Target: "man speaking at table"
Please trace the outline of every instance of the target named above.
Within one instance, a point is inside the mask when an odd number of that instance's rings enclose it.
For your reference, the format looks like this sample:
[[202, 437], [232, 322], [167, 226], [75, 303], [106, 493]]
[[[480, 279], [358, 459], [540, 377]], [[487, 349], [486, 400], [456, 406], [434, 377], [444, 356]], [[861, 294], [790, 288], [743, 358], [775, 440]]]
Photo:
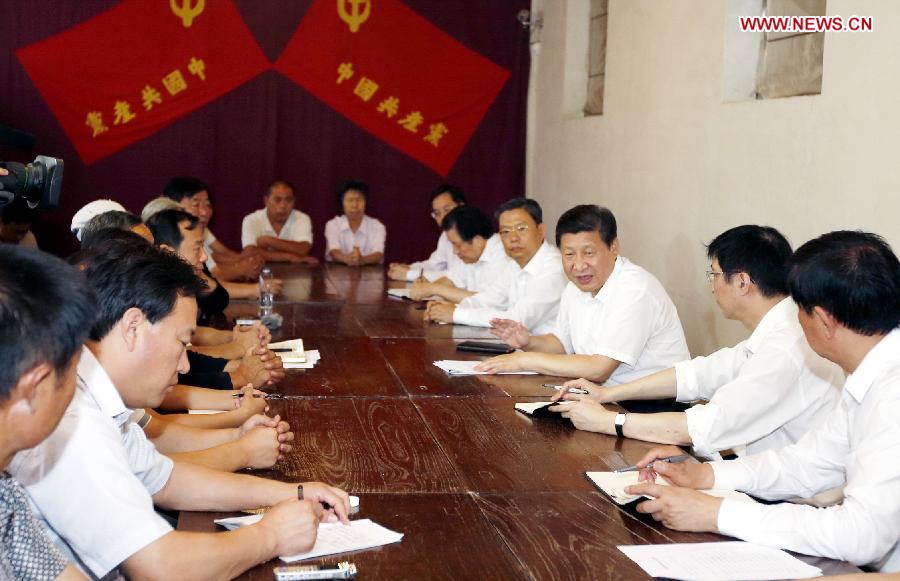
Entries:
[[[283, 555], [306, 551], [315, 543], [319, 519], [334, 517], [322, 511], [321, 502], [328, 502], [343, 521], [349, 511], [349, 499], [345, 492], [319, 483], [297, 484], [214, 471], [200, 466], [170, 460], [157, 452], [139, 427], [130, 420], [133, 409], [158, 406], [177, 378], [177, 373], [188, 370], [186, 351], [196, 324], [196, 297], [203, 285], [190, 266], [173, 253], [146, 245], [120, 257], [110, 258], [102, 247], [80, 260], [97, 296], [97, 316], [77, 369], [77, 392], [56, 431], [36, 448], [17, 454], [9, 470], [25, 487], [49, 529], [58, 536], [57, 543], [79, 565], [99, 579], [119, 567], [128, 578], [179, 578], [188, 573], [195, 578], [231, 578], [259, 563]], [[258, 525], [227, 533], [207, 534], [177, 532], [153, 510], [154, 504], [173, 510], [227, 511], [272, 506]]]

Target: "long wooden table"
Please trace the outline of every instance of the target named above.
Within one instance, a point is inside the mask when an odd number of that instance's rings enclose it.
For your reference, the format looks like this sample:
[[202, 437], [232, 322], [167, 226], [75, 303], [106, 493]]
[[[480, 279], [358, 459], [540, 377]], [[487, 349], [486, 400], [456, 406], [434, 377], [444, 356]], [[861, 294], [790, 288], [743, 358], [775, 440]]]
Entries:
[[[386, 281], [381, 267], [281, 266], [274, 269], [286, 282], [284, 297], [274, 307], [284, 318], [284, 326], [274, 334], [275, 340], [302, 337], [307, 349], [319, 349], [323, 359], [311, 370], [291, 370], [276, 391], [304, 398], [276, 402], [272, 409], [290, 421], [296, 436], [293, 452], [272, 470], [256, 471], [261, 476], [288, 481], [322, 480], [361, 496], [360, 516], [406, 534], [400, 543], [354, 554], [314, 559], [311, 563], [334, 563], [348, 559], [355, 562], [363, 579], [645, 579], [643, 571], [615, 547], [624, 544], [699, 542], [725, 539], [718, 535], [674, 532], [628, 507], [617, 506], [585, 480], [584, 471], [609, 470], [633, 464], [652, 446], [646, 443], [575, 430], [566, 419], [532, 419], [513, 410], [513, 402], [547, 399], [554, 391], [540, 384], [560, 379], [544, 376], [448, 377], [431, 363], [438, 359], [474, 359], [478, 356], [455, 351], [456, 339], [491, 338], [483, 328], [423, 324], [419, 305], [386, 296], [386, 289], [405, 285]], [[178, 530], [215, 531], [213, 519], [234, 514], [181, 513]], [[858, 572], [847, 563], [802, 556], [829, 574]], [[274, 561], [249, 570], [244, 579], [271, 579]], [[256, 313], [256, 304], [235, 302], [227, 311], [232, 318]]]

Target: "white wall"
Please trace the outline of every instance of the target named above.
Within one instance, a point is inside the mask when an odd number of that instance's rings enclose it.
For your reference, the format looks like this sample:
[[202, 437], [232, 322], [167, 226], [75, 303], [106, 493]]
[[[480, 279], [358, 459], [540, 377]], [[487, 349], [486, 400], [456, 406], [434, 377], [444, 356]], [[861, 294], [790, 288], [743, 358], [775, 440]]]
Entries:
[[606, 204], [617, 216], [623, 254], [655, 274], [669, 291], [681, 315], [692, 354], [703, 354], [747, 336], [740, 324], [722, 319], [711, 298], [703, 275], [708, 266], [703, 245], [725, 229], [747, 222], [775, 226], [795, 245], [833, 229], [862, 229], [880, 233], [900, 252], [900, 68], [900, 3], [892, 0], [828, 0], [828, 14], [874, 16], [873, 33], [826, 33], [822, 92], [820, 96], [723, 103], [723, 54], [725, 34], [728, 5], [720, 0], [610, 0], [604, 115], [583, 118], [573, 97], [583, 90], [588, 23], [583, 17], [587, 0], [535, 0], [535, 8], [543, 12], [544, 27], [534, 63], [528, 160], [528, 193], [542, 204], [550, 232], [561, 212], [578, 203]]

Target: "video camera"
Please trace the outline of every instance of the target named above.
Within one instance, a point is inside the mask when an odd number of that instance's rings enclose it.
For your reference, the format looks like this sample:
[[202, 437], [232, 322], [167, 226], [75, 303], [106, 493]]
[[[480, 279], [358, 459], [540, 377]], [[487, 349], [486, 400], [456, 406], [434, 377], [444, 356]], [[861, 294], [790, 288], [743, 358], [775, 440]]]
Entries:
[[14, 162], [0, 162], [0, 167], [7, 169], [10, 174], [0, 177], [0, 208], [19, 197], [23, 198], [31, 208], [50, 209], [57, 207], [63, 178], [64, 163], [62, 159], [39, 155], [32, 163], [26, 164]]

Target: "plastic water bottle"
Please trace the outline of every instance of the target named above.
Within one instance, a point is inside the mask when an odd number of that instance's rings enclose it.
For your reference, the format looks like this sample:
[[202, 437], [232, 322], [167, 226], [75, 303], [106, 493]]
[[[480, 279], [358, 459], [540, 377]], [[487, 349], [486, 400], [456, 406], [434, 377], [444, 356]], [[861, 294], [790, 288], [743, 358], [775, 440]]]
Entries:
[[272, 316], [274, 303], [274, 296], [271, 287], [271, 281], [273, 278], [272, 270], [268, 267], [264, 267], [260, 272], [259, 281], [260, 288], [259, 297], [259, 317], [262, 319]]

